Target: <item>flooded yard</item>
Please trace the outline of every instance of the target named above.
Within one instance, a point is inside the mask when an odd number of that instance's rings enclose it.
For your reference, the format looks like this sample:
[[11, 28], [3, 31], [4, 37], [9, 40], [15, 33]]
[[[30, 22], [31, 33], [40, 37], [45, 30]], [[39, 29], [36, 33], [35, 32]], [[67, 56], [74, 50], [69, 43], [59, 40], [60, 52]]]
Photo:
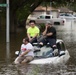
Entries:
[[26, 36], [25, 31], [25, 29], [22, 29], [24, 30], [18, 32], [15, 34], [11, 34], [10, 37], [10, 43], [6, 43], [6, 39], [5, 28], [1, 28], [0, 33], [1, 37], [0, 35], [0, 75], [76, 75], [76, 32], [75, 34], [76, 30], [76, 22], [68, 20], [65, 25], [62, 26], [58, 25], [60, 26], [55, 26], [55, 27], [57, 31], [57, 37], [58, 39], [62, 39], [64, 42], [68, 51], [69, 51], [71, 57], [70, 58], [68, 62], [66, 63], [68, 64], [63, 65], [65, 64], [51, 65], [52, 64], [46, 65], [28, 65], [30, 64], [26, 65], [18, 65], [18, 66], [13, 64], [14, 59], [16, 58], [15, 51], [20, 49], [20, 47], [22, 43], [22, 39]]

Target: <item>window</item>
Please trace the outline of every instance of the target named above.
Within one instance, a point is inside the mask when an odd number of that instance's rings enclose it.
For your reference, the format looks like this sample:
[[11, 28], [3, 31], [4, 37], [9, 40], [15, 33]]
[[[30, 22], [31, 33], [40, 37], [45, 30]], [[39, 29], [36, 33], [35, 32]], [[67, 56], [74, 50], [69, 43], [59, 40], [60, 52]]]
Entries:
[[64, 50], [65, 52], [65, 46], [63, 42], [58, 42], [57, 44], [57, 48], [60, 50]]
[[50, 16], [45, 16], [45, 19], [50, 19]]
[[51, 58], [53, 50], [51, 47], [43, 46], [40, 51], [38, 50], [34, 52], [36, 58], [37, 57], [42, 57], [40, 58], [49, 57], [50, 56]]
[[60, 14], [60, 16], [65, 16], [65, 14]]
[[44, 19], [44, 16], [40, 16], [40, 19]]

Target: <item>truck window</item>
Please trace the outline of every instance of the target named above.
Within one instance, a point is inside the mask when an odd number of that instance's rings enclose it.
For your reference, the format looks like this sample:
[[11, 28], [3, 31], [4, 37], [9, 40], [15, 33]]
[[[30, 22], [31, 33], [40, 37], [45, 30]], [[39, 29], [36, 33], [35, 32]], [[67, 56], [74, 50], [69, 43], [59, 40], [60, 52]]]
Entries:
[[45, 19], [50, 19], [50, 16], [45, 16]]
[[58, 42], [57, 44], [57, 48], [60, 50], [64, 50], [65, 52], [65, 46], [63, 42]]
[[40, 16], [40, 19], [44, 19], [44, 16]]

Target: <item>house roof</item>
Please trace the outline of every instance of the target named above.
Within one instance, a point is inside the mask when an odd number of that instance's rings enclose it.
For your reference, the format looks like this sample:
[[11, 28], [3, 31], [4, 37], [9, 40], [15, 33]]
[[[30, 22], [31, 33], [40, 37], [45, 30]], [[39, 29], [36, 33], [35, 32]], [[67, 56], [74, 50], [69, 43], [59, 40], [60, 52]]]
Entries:
[[65, 7], [61, 7], [60, 9], [59, 7], [59, 12], [73, 12], [73, 11]]
[[52, 7], [46, 7], [40, 6], [38, 7], [33, 11], [45, 11], [48, 10], [46, 11], [54, 10], [58, 10]]
[[42, 6], [40, 6], [38, 7], [33, 11], [44, 11], [44, 10]]
[[37, 7], [34, 11], [34, 12], [43, 11], [47, 11], [45, 10], [49, 11], [53, 11], [66, 12], [73, 12], [73, 11], [65, 7], [61, 7], [57, 9], [52, 7], [46, 7], [41, 6]]

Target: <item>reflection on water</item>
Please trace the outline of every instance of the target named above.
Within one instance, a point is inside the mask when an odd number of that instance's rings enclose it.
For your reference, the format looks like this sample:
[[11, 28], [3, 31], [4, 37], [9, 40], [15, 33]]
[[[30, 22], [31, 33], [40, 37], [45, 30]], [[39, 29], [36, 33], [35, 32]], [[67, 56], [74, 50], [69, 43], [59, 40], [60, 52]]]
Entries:
[[10, 62], [10, 43], [6, 43], [6, 59], [7, 63]]
[[58, 38], [63, 40], [66, 46], [66, 47], [68, 50], [71, 56], [70, 60], [66, 63], [68, 64], [62, 65], [64, 64], [52, 65], [20, 65], [16, 66], [18, 65], [13, 65], [13, 62], [16, 57], [14, 53], [15, 53], [16, 50], [19, 50], [22, 43], [22, 39], [27, 35], [25, 35], [25, 31], [24, 29], [16, 34], [14, 35], [15, 34], [11, 34], [10, 41], [10, 43], [6, 43], [5, 40], [6, 39], [5, 36], [5, 29], [1, 29], [0, 32], [0, 36], [1, 34], [0, 38], [1, 42], [0, 40], [0, 75], [76, 75], [76, 56], [75, 58], [76, 54], [76, 32], [75, 34], [76, 30], [76, 23], [73, 21], [68, 21], [67, 20], [66, 25], [62, 26], [55, 26], [55, 27], [57, 31], [57, 36]]

